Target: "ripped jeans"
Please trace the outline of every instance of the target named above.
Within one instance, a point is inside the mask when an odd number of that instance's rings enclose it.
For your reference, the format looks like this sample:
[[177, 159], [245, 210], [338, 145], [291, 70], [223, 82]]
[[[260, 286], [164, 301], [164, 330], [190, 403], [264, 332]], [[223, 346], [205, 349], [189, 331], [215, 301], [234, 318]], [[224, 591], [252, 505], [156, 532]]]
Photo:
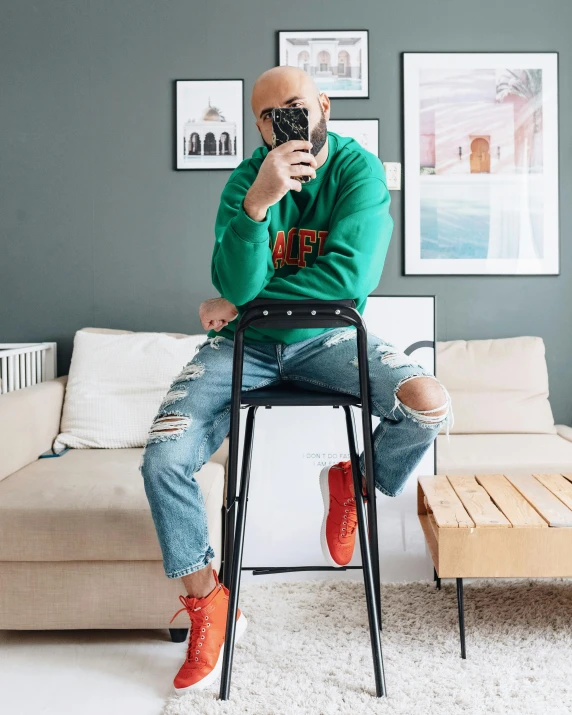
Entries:
[[[210, 544], [203, 495], [194, 475], [221, 445], [230, 428], [230, 405], [234, 340], [219, 335], [208, 339], [197, 347], [195, 355], [172, 382], [151, 425], [139, 467], [163, 555], [163, 565], [167, 578], [178, 578], [203, 568], [214, 558], [214, 551]], [[418, 376], [429, 376], [440, 382], [411, 357], [368, 332], [368, 351], [372, 413], [381, 419], [373, 433], [375, 485], [382, 493], [394, 497], [402, 491], [408, 478], [443, 426], [447, 426], [447, 437], [454, 420], [449, 392], [442, 386], [447, 401], [433, 410], [416, 410], [402, 403], [396, 394], [403, 383]], [[311, 338], [291, 344], [244, 344], [243, 390], [251, 390], [289, 379], [299, 387], [317, 388], [359, 395], [356, 330], [352, 327], [339, 327]], [[363, 475], [365, 460], [363, 450], [358, 461]]]

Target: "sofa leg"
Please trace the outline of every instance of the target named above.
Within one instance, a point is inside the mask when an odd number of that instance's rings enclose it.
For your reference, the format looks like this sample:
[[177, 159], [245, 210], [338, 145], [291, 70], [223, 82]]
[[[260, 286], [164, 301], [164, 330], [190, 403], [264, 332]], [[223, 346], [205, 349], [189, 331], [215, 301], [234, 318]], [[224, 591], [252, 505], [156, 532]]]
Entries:
[[188, 633], [189, 628], [169, 628], [169, 630], [172, 642], [177, 643], [183, 642], [186, 640]]

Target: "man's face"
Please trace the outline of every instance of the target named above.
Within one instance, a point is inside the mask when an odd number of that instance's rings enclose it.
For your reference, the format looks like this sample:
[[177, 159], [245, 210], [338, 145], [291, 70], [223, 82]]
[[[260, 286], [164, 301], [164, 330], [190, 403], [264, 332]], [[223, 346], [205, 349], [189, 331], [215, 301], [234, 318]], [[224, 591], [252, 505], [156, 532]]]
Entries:
[[[310, 140], [313, 144], [310, 151], [315, 157], [325, 144], [327, 137], [327, 119], [320, 98], [314, 94], [307, 96], [305, 90], [298, 90], [287, 87], [280, 91], [280, 97], [275, 97], [273, 104], [272, 99], [276, 93], [272, 91], [262, 95], [257, 105], [257, 119], [256, 124], [260, 132], [264, 144], [270, 151], [272, 147], [272, 119], [271, 112], [272, 108], [295, 107], [304, 107], [308, 108], [310, 135]], [[329, 102], [327, 96], [321, 93], [320, 97], [324, 97], [327, 105], [327, 113], [329, 117]]]

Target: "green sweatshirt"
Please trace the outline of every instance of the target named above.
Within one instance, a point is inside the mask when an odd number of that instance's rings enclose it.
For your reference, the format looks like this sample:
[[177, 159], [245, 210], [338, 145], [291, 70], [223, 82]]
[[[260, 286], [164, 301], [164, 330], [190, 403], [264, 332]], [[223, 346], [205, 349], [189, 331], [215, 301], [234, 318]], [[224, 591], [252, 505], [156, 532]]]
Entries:
[[[300, 192], [291, 189], [280, 201], [269, 207], [263, 221], [255, 221], [244, 210], [243, 199], [256, 177], [261, 164], [269, 150], [264, 146], [259, 147], [232, 172], [223, 190], [215, 224], [215, 241], [211, 266], [212, 282], [221, 295], [236, 306], [239, 315], [220, 331], [210, 330], [207, 337], [222, 335], [233, 340], [235, 327], [246, 303], [256, 298], [301, 300], [314, 298], [327, 300], [354, 299], [359, 313], [363, 314], [368, 295], [378, 287], [394, 224], [389, 212], [390, 196], [386, 184], [384, 167], [379, 158], [363, 148], [356, 140], [328, 131], [328, 157], [316, 171], [316, 178], [305, 184]], [[250, 326], [244, 333], [244, 343], [275, 343], [290, 344], [316, 336], [332, 328], [263, 329]]]

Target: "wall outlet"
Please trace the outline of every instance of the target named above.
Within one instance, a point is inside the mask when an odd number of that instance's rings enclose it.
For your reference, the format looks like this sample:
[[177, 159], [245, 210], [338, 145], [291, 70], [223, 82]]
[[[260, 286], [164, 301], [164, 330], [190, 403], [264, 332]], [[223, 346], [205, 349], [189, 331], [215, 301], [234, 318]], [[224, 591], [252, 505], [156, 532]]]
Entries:
[[392, 162], [383, 162], [384, 169], [386, 174], [387, 186], [389, 190], [401, 190], [401, 164]]

